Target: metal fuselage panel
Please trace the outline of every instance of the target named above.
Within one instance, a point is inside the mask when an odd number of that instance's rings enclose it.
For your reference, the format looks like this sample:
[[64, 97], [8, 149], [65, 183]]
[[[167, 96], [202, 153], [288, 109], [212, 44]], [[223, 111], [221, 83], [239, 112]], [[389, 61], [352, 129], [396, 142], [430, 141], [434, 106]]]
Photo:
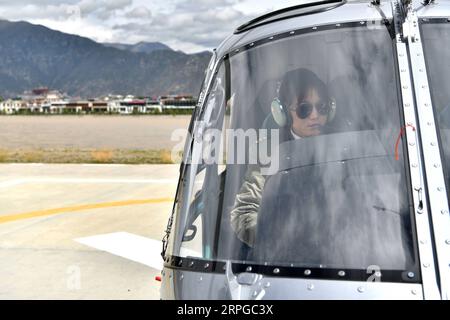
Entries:
[[[423, 117], [432, 117], [432, 111], [425, 112], [423, 105], [427, 107], [431, 105], [426, 72], [417, 70], [426, 70], [421, 42], [399, 38], [400, 26], [396, 25], [397, 39], [393, 41], [396, 48], [399, 78], [402, 89], [401, 93], [405, 123], [419, 129], [416, 133], [406, 129], [406, 137], [409, 147], [409, 156], [412, 190], [423, 188], [423, 179], [428, 177], [428, 189], [424, 189], [422, 194], [414, 193], [414, 204], [416, 215], [417, 231], [421, 270], [423, 284], [326, 280], [274, 277], [258, 275], [257, 280], [249, 286], [241, 286], [237, 289], [230, 288], [230, 279], [226, 274], [188, 271], [166, 267], [163, 271], [161, 299], [245, 299], [406, 299], [431, 299], [448, 298], [448, 284], [441, 281], [448, 281], [450, 261], [447, 261], [449, 249], [443, 244], [434, 252], [432, 241], [435, 237], [443, 243], [449, 231], [438, 229], [450, 221], [436, 222], [442, 217], [437, 214], [448, 209], [447, 193], [442, 191], [445, 187], [442, 170], [436, 173], [436, 168], [441, 168], [439, 149], [432, 154], [427, 150], [436, 146], [436, 127], [426, 128], [435, 121]], [[395, 4], [385, 0], [379, 7], [366, 3], [349, 3], [330, 11], [287, 19], [261, 26], [243, 33], [230, 36], [216, 50], [218, 62], [225, 55], [250, 43], [292, 30], [307, 29], [317, 26], [359, 21], [394, 20]], [[450, 2], [442, 1], [424, 7], [419, 1], [413, 1], [416, 19], [450, 17]], [[422, 204], [422, 198], [427, 199], [441, 199]], [[418, 139], [420, 133], [420, 146], [415, 145]]]
[[243, 33], [231, 36], [220, 45], [217, 50], [218, 56], [220, 57], [247, 44], [279, 34], [281, 34], [292, 30], [313, 28], [318, 26], [358, 21], [367, 21], [385, 19], [392, 19], [392, 12], [390, 2], [384, 2], [379, 6], [374, 6], [368, 3], [348, 3], [338, 8], [320, 13], [295, 17], [261, 26]]
[[[377, 282], [364, 282], [283, 278], [261, 277], [256, 283], [241, 290], [239, 299], [248, 300], [273, 300], [277, 299], [290, 300], [366, 300], [375, 299], [398, 300], [423, 300], [421, 284], [408, 284]], [[166, 268], [164, 272], [163, 281], [165, 287], [162, 291], [161, 299], [194, 300], [225, 300], [232, 299], [232, 294], [228, 286], [228, 281], [225, 275], [220, 274], [183, 271]]]

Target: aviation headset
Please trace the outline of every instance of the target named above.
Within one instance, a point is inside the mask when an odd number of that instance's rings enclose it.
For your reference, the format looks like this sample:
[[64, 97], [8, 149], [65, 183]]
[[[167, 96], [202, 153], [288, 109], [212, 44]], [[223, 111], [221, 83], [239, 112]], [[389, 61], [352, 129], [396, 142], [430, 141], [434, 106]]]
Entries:
[[[289, 111], [289, 107], [283, 104], [280, 99], [280, 90], [286, 80], [283, 80], [283, 83], [278, 85], [278, 94], [276, 98], [272, 101], [271, 106], [271, 110], [272, 116], [277, 125], [281, 127], [292, 126], [292, 117]], [[327, 102], [328, 106], [328, 110], [326, 114], [327, 118], [327, 123], [331, 122], [334, 118], [336, 114], [336, 102], [334, 98], [329, 98]], [[318, 81], [323, 83], [315, 74], [310, 71], [306, 69], [299, 69], [291, 71], [287, 74], [295, 72], [300, 76], [304, 75], [311, 78], [316, 82]], [[309, 115], [305, 117], [306, 119]]]

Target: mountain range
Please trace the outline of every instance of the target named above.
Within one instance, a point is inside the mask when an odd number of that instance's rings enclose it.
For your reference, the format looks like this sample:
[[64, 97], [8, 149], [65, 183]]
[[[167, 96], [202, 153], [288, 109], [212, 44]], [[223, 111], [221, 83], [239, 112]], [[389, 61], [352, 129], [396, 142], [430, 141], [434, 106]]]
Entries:
[[171, 48], [164, 44], [159, 42], [139, 42], [139, 43], [132, 45], [132, 44], [110, 43], [103, 43], [105, 46], [133, 52], [142, 53], [149, 53], [160, 50], [172, 50]]
[[139, 43], [135, 45], [107, 44], [98, 43], [90, 39], [53, 30], [40, 25], [36, 25], [25, 22], [13, 22], [0, 20], [0, 96], [12, 97], [37, 87], [46, 87], [64, 92], [72, 96], [88, 98], [111, 94], [127, 94], [153, 96], [172, 94], [198, 94], [207, 64], [211, 56], [211, 52], [203, 52], [195, 54], [188, 54], [173, 50], [161, 43]]

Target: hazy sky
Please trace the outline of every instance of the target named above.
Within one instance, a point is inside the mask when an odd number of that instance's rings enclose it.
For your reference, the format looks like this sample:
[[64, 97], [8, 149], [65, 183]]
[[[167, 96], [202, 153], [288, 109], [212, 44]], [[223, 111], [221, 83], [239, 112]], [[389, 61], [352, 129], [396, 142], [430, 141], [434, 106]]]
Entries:
[[270, 0], [63, 0], [59, 1], [53, 0], [0, 0], [0, 18], [12, 21], [24, 20], [32, 23], [45, 25], [50, 28], [64, 32], [88, 37], [99, 42], [109, 42], [136, 43], [140, 41], [160, 41], [170, 46], [174, 49], [191, 53], [214, 48], [239, 25], [257, 16], [272, 10], [299, 4], [308, 1], [304, 0], [286, 0], [282, 1]]

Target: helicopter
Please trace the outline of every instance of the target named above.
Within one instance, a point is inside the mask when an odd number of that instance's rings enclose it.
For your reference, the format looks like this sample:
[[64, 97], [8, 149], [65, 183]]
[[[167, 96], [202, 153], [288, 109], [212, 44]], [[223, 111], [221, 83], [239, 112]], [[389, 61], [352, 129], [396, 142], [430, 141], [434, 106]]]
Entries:
[[[450, 217], [449, 213], [450, 127], [450, 91], [448, 87], [450, 66], [450, 2], [441, 0], [399, 0], [351, 1], [332, 0], [311, 2], [271, 12], [240, 26], [214, 50], [191, 121], [184, 150], [176, 196], [163, 241], [161, 299], [203, 300], [344, 299], [380, 299], [445, 300], [450, 298]], [[302, 121], [308, 121], [306, 131], [302, 131]]]

